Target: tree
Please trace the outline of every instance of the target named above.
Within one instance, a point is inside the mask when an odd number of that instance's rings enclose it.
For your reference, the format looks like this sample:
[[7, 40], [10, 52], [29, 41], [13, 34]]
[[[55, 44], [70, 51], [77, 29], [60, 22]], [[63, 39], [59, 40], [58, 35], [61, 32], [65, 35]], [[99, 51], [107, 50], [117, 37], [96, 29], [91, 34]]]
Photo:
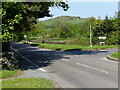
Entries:
[[71, 37], [72, 34], [70, 28], [70, 23], [65, 22], [61, 21], [63, 22], [59, 21], [57, 21], [54, 23], [54, 27], [52, 31], [51, 32], [51, 37], [64, 38]]
[[49, 14], [50, 10], [49, 12], [49, 7], [51, 7], [56, 6], [61, 7], [65, 10], [69, 9], [68, 8], [68, 4], [66, 4], [63, 2], [57, 2], [59, 3], [51, 2], [2, 2], [2, 35], [0, 36], [2, 39], [3, 44], [8, 42], [11, 39], [15, 39], [13, 38], [17, 37], [19, 41], [20, 40], [23, 38], [23, 32], [28, 31], [29, 31], [34, 28], [32, 26], [36, 23], [37, 19], [37, 18], [41, 18], [47, 16], [52, 16]]
[[43, 23], [39, 23], [32, 26], [34, 27], [33, 30], [25, 32], [26, 35], [27, 33], [27, 37], [30, 41], [32, 38], [35, 39], [34, 37], [38, 37], [45, 38], [45, 37], [47, 33], [47, 31], [45, 29], [45, 25]]

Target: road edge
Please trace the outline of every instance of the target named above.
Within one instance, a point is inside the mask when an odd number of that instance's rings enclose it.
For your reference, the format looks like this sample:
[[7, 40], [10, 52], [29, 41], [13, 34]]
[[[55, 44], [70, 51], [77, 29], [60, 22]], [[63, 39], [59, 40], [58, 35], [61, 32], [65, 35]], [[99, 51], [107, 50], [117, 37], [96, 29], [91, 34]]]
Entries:
[[116, 58], [114, 58], [109, 55], [107, 55], [107, 57], [109, 60], [118, 61], [119, 63], [120, 60]]

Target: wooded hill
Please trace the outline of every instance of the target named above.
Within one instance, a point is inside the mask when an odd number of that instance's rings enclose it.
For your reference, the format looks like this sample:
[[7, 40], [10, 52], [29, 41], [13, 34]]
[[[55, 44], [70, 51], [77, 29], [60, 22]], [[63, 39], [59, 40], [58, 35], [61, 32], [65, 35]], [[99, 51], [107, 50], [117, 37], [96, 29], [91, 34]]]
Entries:
[[60, 21], [61, 22], [65, 22], [73, 24], [79, 24], [84, 22], [88, 19], [86, 18], [82, 18], [74, 16], [61, 16], [51, 19], [43, 21], [39, 21], [41, 22], [48, 26], [49, 26], [55, 23], [56, 22]]
[[[113, 18], [106, 16], [104, 20], [99, 17], [97, 19], [94, 17], [83, 18], [79, 17], [71, 16], [60, 16], [55, 18], [43, 21], [39, 21], [34, 27], [36, 27], [31, 31], [33, 32], [29, 32], [28, 35], [37, 36], [39, 36], [44, 39], [47, 38], [65, 38], [63, 39], [72, 38], [70, 37], [79, 39], [75, 42], [80, 41], [76, 44], [81, 44], [82, 42], [86, 45], [89, 44], [90, 32], [90, 25], [92, 26], [92, 30], [93, 44], [99, 44], [99, 40], [98, 37], [101, 36], [105, 36], [108, 38], [105, 40], [106, 44], [118, 44], [120, 43], [118, 38], [119, 26], [120, 21], [119, 20], [118, 16], [114, 16]], [[83, 42], [87, 41], [86, 44]], [[76, 43], [74, 42], [73, 42], [74, 44]]]

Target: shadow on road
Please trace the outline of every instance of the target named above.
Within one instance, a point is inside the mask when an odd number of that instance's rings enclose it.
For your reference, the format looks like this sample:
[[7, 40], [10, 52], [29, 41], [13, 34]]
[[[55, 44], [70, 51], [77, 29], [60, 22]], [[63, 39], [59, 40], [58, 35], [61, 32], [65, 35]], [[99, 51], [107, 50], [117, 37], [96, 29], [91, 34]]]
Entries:
[[[64, 57], [67, 55], [93, 55], [99, 53], [104, 53], [108, 51], [77, 51], [79, 50], [75, 51], [76, 50], [72, 51], [58, 51], [46, 50], [45, 48], [45, 50], [41, 48], [34, 47], [29, 45], [23, 44], [12, 42], [11, 45], [18, 53], [22, 55], [23, 56], [21, 56], [17, 54], [16, 55], [17, 60], [18, 58], [19, 64], [22, 70], [35, 69], [42, 68], [40, 67], [45, 67], [54, 63], [55, 60], [59, 60], [63, 58], [65, 59], [69, 59], [69, 57]], [[33, 63], [35, 64], [37, 65], [33, 65]]]

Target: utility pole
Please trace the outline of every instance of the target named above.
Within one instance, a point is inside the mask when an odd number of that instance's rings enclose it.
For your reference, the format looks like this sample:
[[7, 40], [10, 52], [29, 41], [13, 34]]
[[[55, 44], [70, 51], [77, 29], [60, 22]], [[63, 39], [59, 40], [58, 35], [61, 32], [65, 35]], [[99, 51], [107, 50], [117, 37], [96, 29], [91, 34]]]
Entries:
[[90, 26], [90, 47], [92, 47], [92, 36], [91, 25]]

